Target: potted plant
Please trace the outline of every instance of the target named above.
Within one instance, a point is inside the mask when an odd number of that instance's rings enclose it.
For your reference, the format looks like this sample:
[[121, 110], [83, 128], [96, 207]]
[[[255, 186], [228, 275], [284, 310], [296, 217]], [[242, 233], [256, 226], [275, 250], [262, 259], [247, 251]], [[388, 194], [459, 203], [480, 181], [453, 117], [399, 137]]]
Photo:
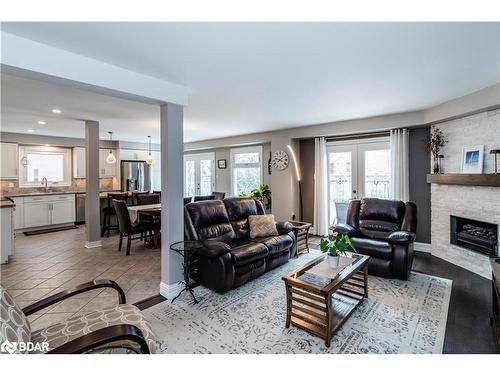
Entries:
[[266, 210], [270, 210], [271, 208], [271, 192], [268, 185], [263, 184], [258, 187], [254, 189], [253, 189], [248, 193], [242, 192], [238, 195], [242, 197], [247, 197], [247, 196], [258, 199], [259, 200], [264, 204]]
[[320, 250], [324, 253], [328, 253], [328, 262], [331, 267], [338, 267], [339, 261], [341, 255], [345, 255], [349, 250], [356, 251], [348, 236], [346, 234], [340, 235], [336, 232], [334, 232], [326, 238], [322, 238], [320, 242]]
[[442, 131], [436, 127], [432, 127], [430, 134], [426, 141], [426, 147], [427, 151], [431, 152], [433, 159], [433, 173], [440, 173], [440, 164], [439, 159], [443, 157], [443, 155], [440, 155], [440, 150], [447, 142]]

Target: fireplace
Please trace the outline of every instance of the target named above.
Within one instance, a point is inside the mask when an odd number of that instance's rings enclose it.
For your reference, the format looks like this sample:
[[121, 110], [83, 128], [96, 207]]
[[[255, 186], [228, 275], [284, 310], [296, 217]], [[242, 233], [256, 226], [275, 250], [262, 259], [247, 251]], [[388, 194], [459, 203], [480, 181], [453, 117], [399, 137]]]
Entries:
[[494, 256], [498, 255], [498, 225], [496, 224], [483, 222], [466, 218], [450, 215], [450, 243], [474, 251], [490, 256]]

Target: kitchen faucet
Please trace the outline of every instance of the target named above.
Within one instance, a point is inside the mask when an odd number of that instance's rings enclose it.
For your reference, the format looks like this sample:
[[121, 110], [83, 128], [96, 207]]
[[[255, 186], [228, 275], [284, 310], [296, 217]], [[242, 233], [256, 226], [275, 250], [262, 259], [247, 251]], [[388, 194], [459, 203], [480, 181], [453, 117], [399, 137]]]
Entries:
[[42, 185], [46, 186], [45, 187], [45, 192], [48, 192], [48, 181], [46, 177], [45, 176], [42, 180]]

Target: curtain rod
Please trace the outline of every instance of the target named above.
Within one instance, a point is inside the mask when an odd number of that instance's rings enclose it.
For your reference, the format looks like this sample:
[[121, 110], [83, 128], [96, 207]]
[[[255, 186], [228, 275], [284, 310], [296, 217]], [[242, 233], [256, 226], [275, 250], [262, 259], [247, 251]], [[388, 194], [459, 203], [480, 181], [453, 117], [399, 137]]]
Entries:
[[386, 137], [390, 135], [390, 131], [382, 131], [378, 132], [366, 133], [347, 135], [344, 135], [325, 137], [325, 140], [328, 142], [346, 140], [350, 140], [365, 139], [369, 138]]

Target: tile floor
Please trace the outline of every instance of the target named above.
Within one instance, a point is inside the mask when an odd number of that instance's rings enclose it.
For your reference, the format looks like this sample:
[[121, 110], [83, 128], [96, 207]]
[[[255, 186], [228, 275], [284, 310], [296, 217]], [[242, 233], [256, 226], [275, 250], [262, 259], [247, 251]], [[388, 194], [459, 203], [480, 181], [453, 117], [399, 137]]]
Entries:
[[[18, 234], [15, 241], [15, 252], [8, 264], [0, 266], [0, 282], [12, 295], [20, 306], [24, 307], [44, 297], [94, 279], [113, 279], [124, 289], [128, 303], [133, 303], [158, 294], [160, 279], [160, 249], [145, 248], [141, 241], [133, 241], [130, 257], [125, 256], [124, 246], [121, 253], [117, 251], [118, 237], [103, 238], [103, 244], [101, 248], [88, 249], [84, 248], [85, 238], [85, 227], [80, 225], [79, 229], [29, 236]], [[87, 292], [56, 304], [29, 317], [33, 330], [45, 327], [74, 315], [117, 304], [118, 299], [115, 291], [110, 289], [101, 289]]]

